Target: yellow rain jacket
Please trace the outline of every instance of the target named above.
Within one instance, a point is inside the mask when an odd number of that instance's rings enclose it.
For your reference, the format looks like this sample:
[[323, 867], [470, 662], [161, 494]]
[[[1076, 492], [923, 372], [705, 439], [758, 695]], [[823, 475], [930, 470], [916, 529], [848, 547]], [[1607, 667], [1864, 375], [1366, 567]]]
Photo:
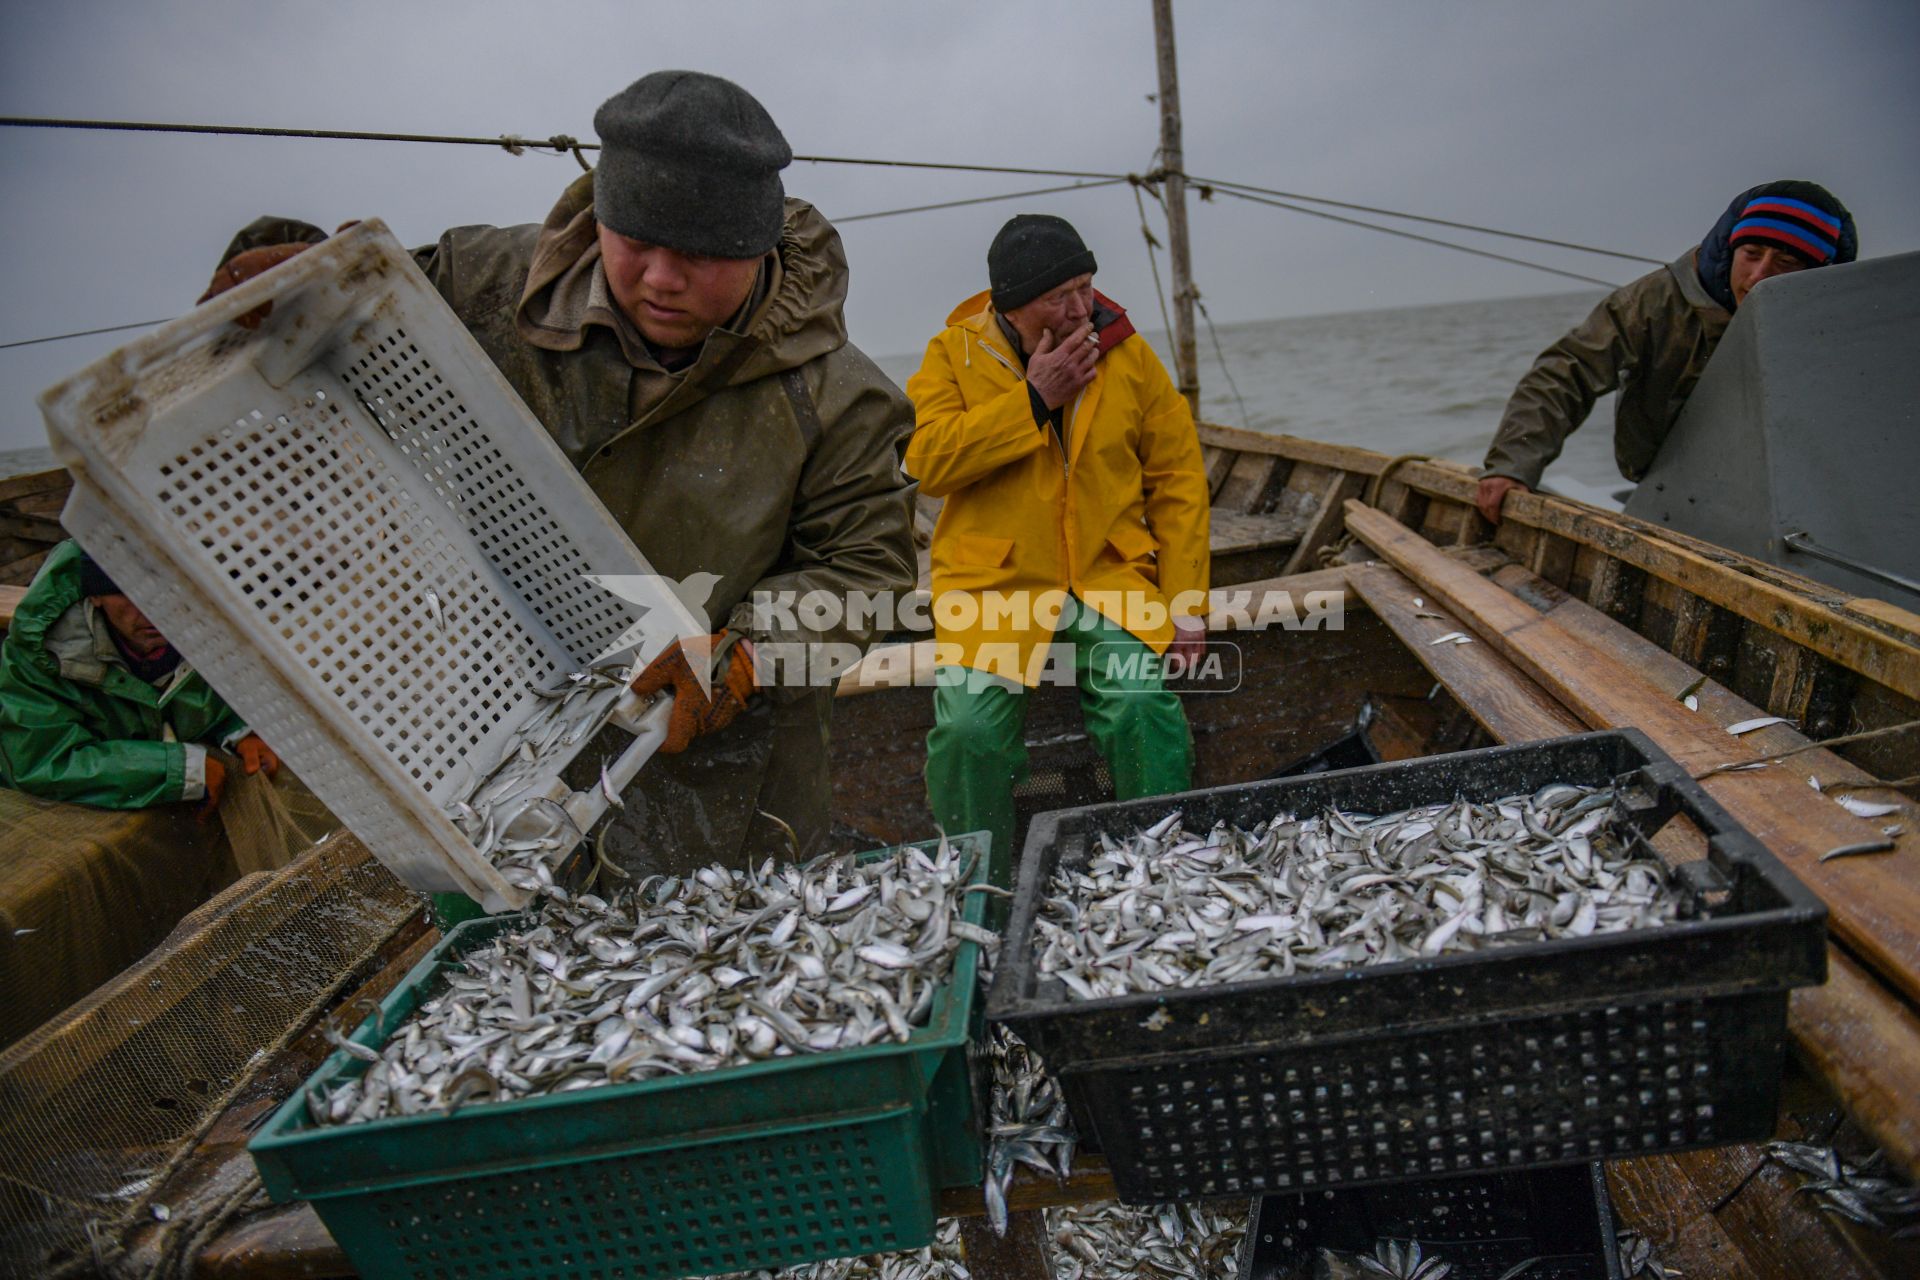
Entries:
[[[925, 494], [944, 499], [930, 551], [938, 662], [987, 670], [1033, 685], [1038, 679], [1061, 593], [1069, 591], [1161, 653], [1173, 638], [1172, 616], [1204, 616], [1209, 564], [1209, 489], [1189, 407], [1147, 342], [1102, 299], [1094, 317], [1103, 342], [1093, 381], [1066, 408], [1064, 449], [1050, 426], [1037, 423], [1021, 359], [1001, 331], [985, 290], [956, 307], [906, 387], [917, 416], [904, 463]], [[1042, 601], [1051, 593], [1056, 605], [1052, 618]]]

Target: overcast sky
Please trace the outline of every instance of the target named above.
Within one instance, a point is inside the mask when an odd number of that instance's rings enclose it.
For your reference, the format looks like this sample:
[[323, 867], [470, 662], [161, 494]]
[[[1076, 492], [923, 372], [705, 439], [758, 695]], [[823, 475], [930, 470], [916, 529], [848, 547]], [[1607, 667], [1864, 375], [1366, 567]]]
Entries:
[[[1911, 0], [1588, 0], [1180, 2], [1175, 4], [1188, 172], [1669, 258], [1697, 240], [1739, 189], [1780, 176], [1823, 181], [1856, 213], [1866, 257], [1920, 249], [1920, 5]], [[1148, 0], [932, 4], [749, 0], [670, 4], [222, 0], [11, 5], [0, 47], [0, 114], [587, 139], [596, 105], [646, 71], [682, 66], [732, 77], [762, 99], [798, 153], [1114, 171], [1145, 171], [1159, 138]], [[260, 212], [285, 213], [324, 225], [379, 215], [410, 245], [459, 223], [538, 221], [577, 168], [569, 157], [414, 144], [183, 137], [0, 129], [0, 252], [9, 286], [0, 307], [0, 342], [176, 314], [198, 296], [229, 234]], [[1220, 199], [1192, 211], [1195, 277], [1217, 323], [1575, 289], [1567, 280], [1239, 201]], [[1122, 187], [847, 224], [852, 337], [875, 356], [920, 349], [953, 304], [984, 285], [984, 247], [1014, 211], [1053, 211], [1076, 222], [1101, 261], [1099, 284], [1156, 329], [1158, 312], [1132, 195]], [[1049, 184], [1045, 179], [796, 163], [785, 184], [833, 218]], [[45, 443], [34, 394], [137, 333], [0, 351], [0, 450]], [[1636, 264], [1426, 229], [1617, 282], [1643, 272]]]

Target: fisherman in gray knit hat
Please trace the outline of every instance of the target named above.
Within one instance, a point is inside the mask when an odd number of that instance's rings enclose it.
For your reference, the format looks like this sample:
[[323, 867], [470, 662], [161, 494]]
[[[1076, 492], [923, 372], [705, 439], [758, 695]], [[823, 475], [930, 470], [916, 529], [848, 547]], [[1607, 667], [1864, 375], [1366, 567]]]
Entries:
[[[683, 872], [718, 859], [737, 866], [820, 851], [828, 830], [828, 736], [833, 683], [845, 659], [877, 639], [881, 623], [866, 601], [913, 591], [912, 488], [898, 461], [914, 419], [906, 397], [846, 337], [847, 264], [838, 234], [811, 205], [785, 196], [780, 175], [793, 153], [765, 107], [737, 83], [695, 71], [656, 71], [605, 101], [593, 121], [602, 145], [597, 168], [570, 184], [542, 226], [460, 226], [415, 256], [435, 286], [658, 573], [681, 583], [714, 581], [704, 600], [687, 600], [711, 631], [668, 648], [639, 677], [636, 688], [675, 694], [669, 740], [628, 791], [604, 847], [631, 870]], [[842, 607], [794, 611], [797, 596]]]
[[777, 246], [784, 217], [784, 193], [779, 174], [792, 160], [791, 148], [760, 102], [731, 81], [694, 72], [664, 71], [647, 76], [601, 105], [594, 121], [603, 149], [595, 186], [595, 215], [601, 226], [624, 236], [694, 254], [738, 259], [759, 257]]

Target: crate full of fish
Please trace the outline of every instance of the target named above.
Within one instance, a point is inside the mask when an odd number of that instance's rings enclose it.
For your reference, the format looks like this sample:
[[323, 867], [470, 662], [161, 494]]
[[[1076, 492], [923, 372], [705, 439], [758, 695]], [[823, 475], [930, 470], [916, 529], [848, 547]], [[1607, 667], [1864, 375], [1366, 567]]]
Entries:
[[933, 1238], [936, 1190], [980, 1182], [981, 1152], [967, 1054], [986, 895], [985, 837], [734, 872], [714, 866], [685, 879], [651, 877], [609, 900], [559, 891], [536, 912], [472, 921], [452, 931], [275, 1114], [249, 1148], [273, 1197], [308, 1200], [363, 1275], [374, 1277], [620, 1274], [642, 1279], [716, 1273], [924, 1246]]
[[1256, 1201], [1241, 1257], [1240, 1280], [1515, 1280], [1623, 1280], [1624, 1268], [1603, 1166], [1597, 1162], [1521, 1172], [1461, 1176], [1380, 1186], [1268, 1196]]
[[1825, 979], [1825, 907], [1641, 733], [1621, 730], [1039, 815], [1031, 827], [989, 1006], [1058, 1073], [1083, 1140], [1105, 1152], [1122, 1199], [1136, 1203], [1299, 1190], [1561, 1164], [1767, 1137], [1773, 1125], [1790, 989]]
[[[75, 481], [62, 521], [177, 647], [399, 879], [418, 891], [458, 891], [496, 910], [521, 909], [638, 771], [664, 734], [665, 704], [642, 707], [622, 677], [679, 636], [709, 633], [650, 566], [383, 223], [368, 219], [218, 297], [52, 387], [40, 399], [53, 450]], [[632, 733], [597, 784], [574, 792], [560, 776], [608, 722]]]

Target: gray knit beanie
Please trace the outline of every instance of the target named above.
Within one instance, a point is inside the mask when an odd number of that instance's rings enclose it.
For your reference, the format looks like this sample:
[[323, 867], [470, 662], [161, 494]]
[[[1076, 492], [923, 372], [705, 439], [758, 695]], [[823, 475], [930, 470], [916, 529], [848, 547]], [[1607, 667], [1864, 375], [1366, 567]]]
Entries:
[[784, 219], [784, 192], [778, 172], [791, 162], [792, 150], [771, 117], [754, 97], [731, 81], [695, 71], [659, 71], [639, 80], [601, 105], [593, 121], [603, 147], [595, 175], [595, 217], [599, 223], [624, 236], [684, 252], [736, 259], [762, 256], [778, 244]]

